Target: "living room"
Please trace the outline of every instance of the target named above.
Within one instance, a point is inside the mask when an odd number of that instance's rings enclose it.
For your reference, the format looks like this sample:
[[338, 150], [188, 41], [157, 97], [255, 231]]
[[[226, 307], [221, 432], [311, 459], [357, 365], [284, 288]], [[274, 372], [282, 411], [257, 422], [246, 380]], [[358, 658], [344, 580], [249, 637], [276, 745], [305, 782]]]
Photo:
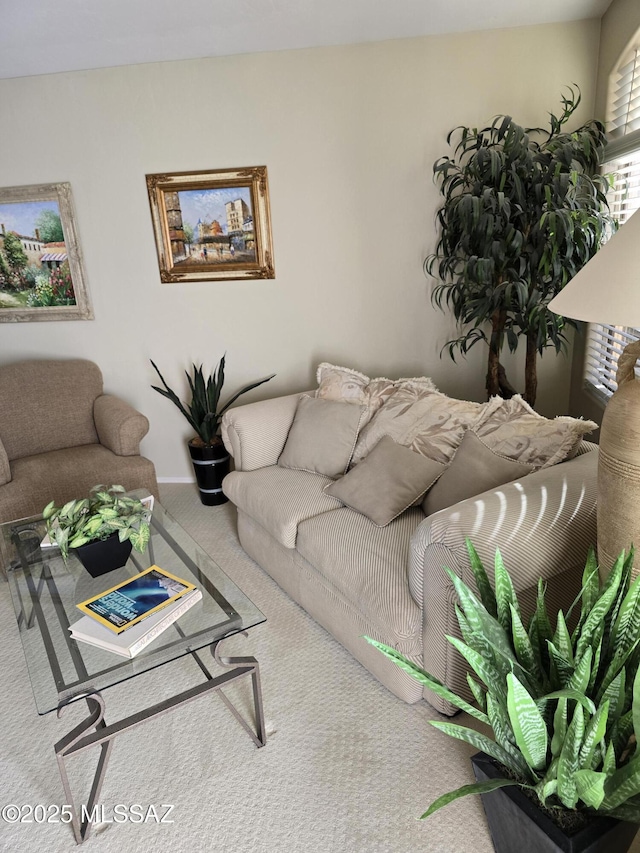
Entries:
[[[315, 388], [318, 363], [344, 365], [371, 376], [428, 377], [448, 396], [478, 403], [485, 400], [486, 352], [477, 346], [456, 363], [440, 350], [457, 332], [453, 314], [434, 309], [423, 262], [436, 243], [435, 215], [441, 201], [432, 163], [448, 153], [447, 135], [456, 126], [483, 127], [499, 114], [510, 114], [523, 125], [544, 125], [569, 85], [578, 85], [583, 97], [572, 123], [605, 118], [610, 75], [640, 26], [640, 9], [633, 0], [581, 5], [566, 20], [540, 17], [557, 3], [527, 10], [526, 21], [492, 15], [490, 4], [473, 26], [460, 22], [470, 11], [465, 5], [438, 30], [385, 31], [353, 21], [373, 14], [361, 4], [343, 4], [345, 36], [320, 26], [303, 46], [276, 40], [303, 11], [277, 4], [259, 12], [275, 31], [273, 42], [257, 42], [237, 52], [208, 40], [194, 12], [188, 31], [200, 52], [186, 52], [179, 36], [149, 18], [147, 52], [126, 53], [132, 44], [122, 35], [122, 63], [95, 59], [107, 40], [99, 17], [71, 67], [63, 41], [41, 69], [25, 63], [28, 39], [0, 58], [0, 101], [5, 119], [0, 140], [1, 187], [69, 182], [73, 195], [74, 218], [93, 319], [57, 322], [6, 322], [0, 345], [0, 364], [31, 359], [89, 359], [101, 367], [106, 392], [116, 394], [150, 419], [140, 452], [154, 463], [162, 501], [207, 553], [216, 553], [215, 519], [232, 508], [199, 506], [186, 441], [193, 433], [178, 411], [154, 391], [154, 360], [170, 386], [187, 394], [184, 372], [193, 362], [211, 369], [226, 352], [228, 393], [269, 373], [276, 377], [238, 402], [262, 401]], [[252, 654], [262, 663], [267, 746], [257, 751], [220, 703], [201, 701], [127, 735], [115, 746], [102, 794], [104, 803], [174, 804], [173, 824], [105, 825], [87, 842], [97, 849], [129, 844], [143, 850], [389, 850], [486, 851], [493, 849], [479, 798], [469, 798], [419, 823], [426, 806], [443, 792], [472, 781], [467, 748], [430, 729], [428, 719], [441, 718], [425, 700], [409, 705], [394, 696], [296, 604], [230, 538], [224, 545], [229, 574], [267, 616], [267, 622], [230, 641], [235, 655]], [[262, 166], [268, 169], [274, 278], [162, 282], [145, 176]], [[9, 598], [3, 585], [1, 804], [64, 803], [52, 745], [77, 721], [70, 709], [63, 721], [36, 713]], [[583, 392], [579, 340], [573, 358], [547, 351], [539, 361], [537, 412], [549, 418], [564, 414], [601, 421], [602, 408]], [[8, 850], [63, 850], [74, 844], [69, 827], [0, 824], [0, 846]], [[524, 351], [503, 358], [510, 377], [523, 376]], [[163, 695], [152, 672], [140, 676], [140, 692]], [[76, 783], [86, 788], [94, 771], [79, 760]], [[176, 46], [158, 62], [151, 36]], [[70, 3], [67, 38], [77, 42], [72, 15], [90, 14]], [[227, 36], [257, 9], [243, 3]], [[176, 684], [189, 681], [178, 660], [170, 665]], [[135, 710], [134, 696], [121, 695], [123, 711]], [[120, 28], [126, 33], [129, 13], [124, 5]], [[28, 22], [31, 28], [46, 26], [45, 18]]]

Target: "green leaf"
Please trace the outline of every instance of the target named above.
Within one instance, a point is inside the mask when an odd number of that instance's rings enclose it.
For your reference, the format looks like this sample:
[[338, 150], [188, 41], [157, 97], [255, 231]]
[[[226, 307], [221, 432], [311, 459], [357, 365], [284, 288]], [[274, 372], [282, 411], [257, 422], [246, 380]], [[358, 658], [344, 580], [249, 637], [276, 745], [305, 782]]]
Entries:
[[482, 711], [486, 711], [486, 691], [468, 672], [466, 675], [467, 682], [478, 706]]
[[451, 570], [445, 567], [445, 570], [452, 582], [466, 618], [472, 630], [485, 638], [493, 646], [509, 659], [515, 661], [515, 656], [507, 635], [499, 622], [489, 613], [481, 602], [463, 581]]
[[580, 659], [575, 670], [568, 683], [567, 687], [582, 693], [587, 689], [591, 675], [591, 666], [593, 655], [592, 648], [588, 646]]
[[568, 703], [566, 698], [560, 698], [557, 704], [554, 716], [553, 733], [551, 744], [551, 752], [554, 757], [559, 756], [565, 739], [568, 726], [568, 715], [567, 713]]
[[148, 544], [150, 537], [150, 529], [148, 525], [144, 524], [136, 531], [132, 531], [129, 536], [131, 542], [134, 549], [141, 553], [144, 552]]
[[637, 743], [640, 742], [640, 667], [636, 673], [633, 683], [632, 717], [633, 721], [633, 728]]
[[519, 613], [519, 606], [512, 581], [505, 567], [499, 550], [496, 550], [495, 561], [495, 592], [497, 607], [497, 618], [504, 631], [510, 631], [511, 623], [511, 606]]
[[578, 759], [580, 747], [584, 733], [584, 712], [581, 704], [577, 704], [558, 760], [558, 787], [557, 794], [563, 805], [571, 809], [575, 807], [578, 797], [575, 776], [578, 766]]
[[434, 727], [455, 738], [467, 743], [489, 755], [521, 777], [526, 778], [532, 778], [532, 774], [527, 764], [519, 754], [517, 760], [501, 746], [484, 735], [472, 729], [451, 723], [432, 720], [428, 722]]
[[365, 640], [376, 648], [403, 670], [413, 676], [417, 681], [430, 689], [439, 696], [482, 722], [488, 724], [488, 717], [484, 712], [475, 708], [469, 703], [451, 691], [437, 679], [409, 660], [396, 650], [385, 644], [366, 636]]
[[[602, 804], [602, 811], [609, 812], [621, 806], [624, 802], [640, 793], [640, 757], [637, 757], [611, 774], [605, 784], [605, 798]], [[610, 744], [609, 749], [613, 750]]]
[[425, 819], [439, 809], [460, 798], [468, 795], [488, 793], [503, 787], [512, 786], [517, 784], [514, 780], [506, 779], [494, 779], [482, 782], [478, 782], [464, 786], [442, 796], [432, 803], [420, 819]]
[[541, 681], [542, 675], [529, 637], [523, 625], [518, 611], [510, 603], [511, 621], [514, 648], [519, 662], [529, 675], [531, 679], [537, 684]]
[[592, 765], [597, 747], [603, 742], [607, 728], [609, 707], [609, 701], [605, 700], [588, 723], [586, 727], [585, 733], [582, 745], [580, 750], [578, 762], [581, 767], [589, 769], [593, 769]]
[[483, 565], [470, 539], [466, 537], [465, 542], [469, 558], [470, 564], [481, 599], [484, 606], [491, 616], [497, 617], [497, 607], [495, 595]]
[[577, 642], [575, 656], [579, 659], [592, 641], [594, 633], [599, 623], [604, 620], [615, 599], [622, 576], [624, 561], [624, 555], [620, 555], [607, 579], [598, 599], [587, 616], [581, 629]]
[[595, 809], [599, 809], [605, 797], [605, 782], [607, 778], [606, 774], [588, 769], [582, 769], [575, 772], [574, 777], [579, 798], [588, 806]]
[[616, 770], [616, 758], [614, 746], [611, 741], [606, 748], [604, 753], [603, 764], [603, 770], [608, 776], [612, 776]]
[[564, 617], [562, 610], [559, 610], [557, 617], [556, 631], [554, 636], [553, 643], [562, 657], [573, 665], [574, 661], [573, 654], [573, 649], [570, 635]]
[[509, 717], [518, 747], [522, 753], [528, 765], [534, 770], [539, 770], [545, 765], [547, 749], [547, 732], [544, 720], [533, 699], [514, 675], [510, 672], [507, 676], [507, 705]]

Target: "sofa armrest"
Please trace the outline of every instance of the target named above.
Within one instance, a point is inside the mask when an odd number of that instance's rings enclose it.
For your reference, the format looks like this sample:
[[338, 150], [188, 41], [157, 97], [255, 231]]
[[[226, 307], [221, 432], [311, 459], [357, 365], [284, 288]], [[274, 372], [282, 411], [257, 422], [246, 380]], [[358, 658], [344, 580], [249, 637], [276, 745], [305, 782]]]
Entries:
[[0, 485], [4, 485], [12, 481], [12, 477], [9, 460], [4, 445], [0, 438]]
[[305, 393], [313, 394], [315, 392], [302, 392], [295, 394], [261, 401], [231, 408], [224, 414], [221, 425], [221, 433], [226, 449], [233, 456], [236, 470], [241, 471], [249, 471], [276, 464], [286, 442], [295, 414], [299, 398]]
[[[413, 534], [409, 556], [409, 583], [412, 596], [423, 609], [423, 646], [424, 668], [457, 692], [470, 699], [466, 678], [466, 661], [446, 639], [446, 635], [460, 636], [455, 611], [456, 593], [442, 566], [448, 566], [469, 585], [475, 588], [465, 542], [468, 536], [492, 578], [495, 550], [499, 548], [521, 602], [525, 622], [534, 610], [538, 579], [542, 578], [547, 584], [546, 600], [551, 620], [559, 608], [567, 610], [578, 593], [589, 546], [596, 546], [597, 451], [591, 451], [558, 465], [528, 475], [524, 478], [466, 500], [426, 518]], [[425, 698], [441, 712], [452, 714], [453, 708], [425, 689]]]
[[95, 399], [93, 413], [99, 442], [118, 456], [135, 456], [140, 455], [140, 442], [149, 430], [149, 422], [147, 418], [127, 403], [119, 398], [112, 395], [101, 395]]

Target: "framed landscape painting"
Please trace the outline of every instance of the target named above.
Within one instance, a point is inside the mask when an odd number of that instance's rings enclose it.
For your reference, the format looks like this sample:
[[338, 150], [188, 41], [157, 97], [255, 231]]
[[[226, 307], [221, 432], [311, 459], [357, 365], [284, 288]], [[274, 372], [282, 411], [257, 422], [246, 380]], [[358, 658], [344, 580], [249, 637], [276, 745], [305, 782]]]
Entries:
[[56, 183], [4, 188], [0, 188], [0, 322], [16, 322], [93, 319], [93, 313], [89, 302], [81, 254], [77, 237], [70, 183]]
[[275, 277], [271, 232], [267, 172], [266, 166], [183, 173], [151, 174], [146, 176], [161, 278], [162, 282], [174, 282], [243, 279], [266, 279]]

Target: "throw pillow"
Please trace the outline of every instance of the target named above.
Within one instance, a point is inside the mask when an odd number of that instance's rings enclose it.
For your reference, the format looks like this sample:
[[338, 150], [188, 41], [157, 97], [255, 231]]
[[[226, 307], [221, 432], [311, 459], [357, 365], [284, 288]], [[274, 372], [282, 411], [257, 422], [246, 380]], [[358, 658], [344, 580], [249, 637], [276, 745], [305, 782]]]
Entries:
[[331, 477], [335, 477], [344, 473], [349, 465], [359, 430], [361, 418], [365, 410], [364, 406], [314, 398], [304, 395], [298, 402], [295, 416], [284, 447], [277, 464], [281, 467], [309, 471]]
[[508, 400], [497, 397], [491, 399], [472, 428], [489, 448], [502, 455], [532, 465], [537, 469], [549, 467], [570, 457], [575, 454], [584, 435], [597, 428], [597, 424], [591, 421], [567, 417], [545, 418], [534, 411], [520, 396], [516, 395]]
[[433, 487], [426, 495], [422, 503], [422, 508], [426, 515], [430, 515], [453, 504], [517, 479], [535, 470], [534, 466], [502, 456], [489, 448], [473, 430], [467, 430], [451, 463]]
[[358, 371], [324, 362], [318, 366], [317, 373], [318, 388], [315, 394], [318, 398], [365, 405], [366, 409], [361, 426], [362, 429], [398, 388], [414, 385], [423, 390], [436, 390], [435, 386], [430, 378], [420, 377], [409, 379], [392, 380], [382, 377], [371, 379]]
[[360, 434], [353, 456], [354, 464], [366, 456], [373, 448], [383, 435], [389, 435], [398, 443], [443, 464], [447, 464], [453, 457], [467, 428], [473, 424], [482, 410], [484, 404], [454, 399], [429, 388], [414, 380], [405, 380], [403, 385], [395, 391]]
[[324, 492], [338, 499], [347, 506], [368, 517], [376, 526], [384, 527], [417, 501], [445, 470], [445, 466], [396, 443], [392, 438], [385, 435], [367, 457], [340, 479], [325, 486]]

